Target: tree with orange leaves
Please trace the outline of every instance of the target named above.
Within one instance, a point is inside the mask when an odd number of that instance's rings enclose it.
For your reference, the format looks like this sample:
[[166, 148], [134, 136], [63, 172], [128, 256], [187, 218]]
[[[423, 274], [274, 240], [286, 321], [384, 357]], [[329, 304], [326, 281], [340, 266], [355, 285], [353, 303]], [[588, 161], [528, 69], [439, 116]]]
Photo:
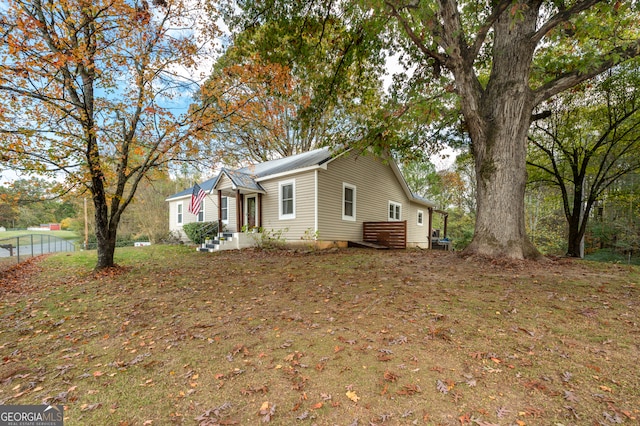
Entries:
[[307, 151], [316, 147], [317, 140], [304, 134], [297, 120], [299, 111], [309, 104], [309, 96], [301, 92], [301, 83], [291, 72], [290, 68], [277, 63], [268, 63], [255, 56], [242, 62], [232, 63], [213, 75], [202, 90], [203, 103], [216, 106], [210, 110], [212, 114], [225, 117], [217, 123], [207, 136], [217, 140], [220, 155], [225, 163], [232, 165], [240, 164], [244, 162], [262, 162]]
[[184, 110], [185, 96], [200, 90], [198, 83], [192, 76], [197, 66], [204, 63], [218, 33], [213, 20], [214, 12], [196, 1], [170, 0], [154, 0], [152, 5], [143, 0], [8, 0], [0, 11], [0, 33], [5, 41], [0, 46], [0, 146], [3, 160], [18, 171], [64, 179], [58, 186], [61, 191], [89, 192], [95, 208], [95, 229], [98, 245], [96, 270], [113, 266], [117, 229], [121, 218], [142, 180], [148, 178], [152, 170], [165, 169], [172, 160], [198, 160], [198, 143], [194, 136], [217, 117], [213, 114], [206, 114], [202, 107], [177, 115], [176, 110]]
[[255, 26], [233, 34], [230, 39], [230, 45], [222, 56], [215, 63], [212, 74], [200, 93], [199, 101], [217, 117], [223, 117], [203, 135], [211, 139], [226, 163], [233, 165], [267, 161], [296, 154], [327, 145], [349, 145], [362, 138], [362, 133], [368, 130], [363, 124], [380, 107], [383, 98], [382, 85], [378, 77], [383, 70], [382, 58], [371, 56], [361, 51], [349, 53], [360, 58], [348, 64], [334, 60], [339, 52], [345, 53], [344, 47], [339, 42], [347, 29], [344, 22], [337, 18], [327, 21], [305, 18], [305, 30], [301, 33], [295, 20]]

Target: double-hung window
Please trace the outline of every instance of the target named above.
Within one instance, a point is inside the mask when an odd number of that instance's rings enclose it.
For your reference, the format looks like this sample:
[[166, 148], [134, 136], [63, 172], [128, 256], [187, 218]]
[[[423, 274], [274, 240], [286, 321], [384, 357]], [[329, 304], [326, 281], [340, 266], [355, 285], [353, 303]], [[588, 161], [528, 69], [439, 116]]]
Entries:
[[283, 220], [290, 219], [295, 219], [295, 180], [280, 182], [279, 187], [279, 219]]
[[424, 224], [424, 214], [423, 210], [418, 210], [417, 213], [417, 225], [419, 226], [423, 226]]
[[222, 222], [228, 223], [228, 197], [222, 197], [221, 200], [221, 215], [220, 220], [224, 221]]
[[182, 203], [178, 203], [177, 206], [177, 224], [182, 224], [183, 222], [183, 205]]
[[400, 221], [401, 219], [401, 204], [393, 201], [389, 201], [388, 213], [388, 217], [389, 221]]
[[204, 202], [202, 202], [200, 206], [200, 208], [197, 215], [197, 222], [204, 222], [204, 216], [205, 218], [204, 211]]
[[356, 187], [347, 183], [343, 183], [342, 219], [345, 220], [356, 221]]

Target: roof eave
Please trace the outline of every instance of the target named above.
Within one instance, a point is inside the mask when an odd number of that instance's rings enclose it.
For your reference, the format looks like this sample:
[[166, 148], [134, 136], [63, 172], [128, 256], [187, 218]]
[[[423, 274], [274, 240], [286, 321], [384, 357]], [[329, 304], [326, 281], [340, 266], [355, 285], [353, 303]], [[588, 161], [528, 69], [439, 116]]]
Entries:
[[165, 199], [165, 202], [175, 201], [183, 199], [187, 199], [190, 198], [191, 194], [184, 194], [186, 195], [176, 196], [172, 196]]
[[284, 172], [267, 175], [260, 177], [255, 178], [255, 182], [260, 182], [268, 180], [276, 179], [289, 176], [295, 174], [302, 173], [319, 169], [327, 170], [327, 166], [328, 162], [323, 163], [291, 170]]
[[267, 190], [262, 189], [247, 187], [232, 185], [232, 189], [235, 191], [239, 191], [242, 193], [256, 193], [267, 194]]

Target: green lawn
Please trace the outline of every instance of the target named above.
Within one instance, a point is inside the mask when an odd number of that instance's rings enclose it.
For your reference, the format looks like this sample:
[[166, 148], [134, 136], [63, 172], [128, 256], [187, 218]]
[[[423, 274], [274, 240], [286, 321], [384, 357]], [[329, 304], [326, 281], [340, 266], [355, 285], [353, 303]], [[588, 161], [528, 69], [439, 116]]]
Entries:
[[0, 358], [0, 404], [65, 404], [65, 425], [295, 425], [548, 425], [637, 424], [640, 417], [640, 296], [638, 267], [562, 259], [540, 264], [529, 262], [494, 262], [435, 251], [375, 251], [356, 249], [311, 253], [244, 251], [199, 254], [185, 246], [157, 246], [117, 249], [118, 268], [94, 275], [95, 252], [62, 253], [26, 265], [22, 273], [0, 281]]

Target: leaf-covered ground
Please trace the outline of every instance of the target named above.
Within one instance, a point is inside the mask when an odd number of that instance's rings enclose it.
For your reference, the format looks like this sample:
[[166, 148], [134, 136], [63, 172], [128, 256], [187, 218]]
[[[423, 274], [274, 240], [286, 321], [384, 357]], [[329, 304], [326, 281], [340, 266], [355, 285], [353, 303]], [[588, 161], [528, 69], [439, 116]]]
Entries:
[[18, 273], [0, 279], [0, 404], [64, 404], [66, 425], [254, 425], [267, 423], [274, 425], [593, 425], [638, 424], [640, 417], [640, 296], [638, 268], [565, 260], [537, 264], [529, 262], [493, 263], [446, 252], [349, 250], [311, 253], [242, 251], [215, 254], [195, 252], [186, 248], [156, 246], [118, 251], [119, 267], [97, 275], [91, 272], [95, 253], [60, 254], [31, 262], [23, 277]]

